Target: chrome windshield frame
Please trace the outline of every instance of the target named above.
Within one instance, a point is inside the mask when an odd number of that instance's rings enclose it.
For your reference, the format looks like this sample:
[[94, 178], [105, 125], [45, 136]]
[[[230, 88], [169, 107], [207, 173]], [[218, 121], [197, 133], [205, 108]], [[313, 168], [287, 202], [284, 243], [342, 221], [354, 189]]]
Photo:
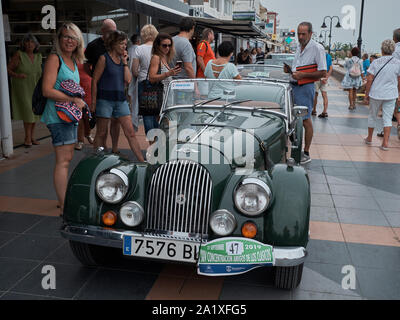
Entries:
[[[285, 95], [284, 101], [285, 105], [285, 112], [274, 111], [266, 109], [235, 106], [236, 105], [230, 106], [230, 109], [243, 111], [254, 112], [254, 111], [267, 113], [276, 115], [284, 118], [286, 123], [290, 117], [290, 107], [288, 104], [288, 92], [287, 88], [291, 85], [287, 81], [265, 80], [242, 80], [220, 79], [177, 79], [171, 81], [169, 85], [167, 90], [166, 97], [168, 97], [173, 83], [202, 82], [200, 81], [209, 82], [220, 82], [241, 83], [245, 84], [247, 83], [266, 84], [280, 87], [284, 89]], [[179, 109], [183, 109], [192, 108], [192, 105], [178, 105], [167, 107], [167, 100], [169, 99], [164, 99], [162, 107], [160, 113], [161, 117], [168, 111]], [[219, 107], [223, 108], [223, 105], [219, 106], [213, 105], [208, 106], [204, 105], [200, 108], [209, 108], [218, 109]]]

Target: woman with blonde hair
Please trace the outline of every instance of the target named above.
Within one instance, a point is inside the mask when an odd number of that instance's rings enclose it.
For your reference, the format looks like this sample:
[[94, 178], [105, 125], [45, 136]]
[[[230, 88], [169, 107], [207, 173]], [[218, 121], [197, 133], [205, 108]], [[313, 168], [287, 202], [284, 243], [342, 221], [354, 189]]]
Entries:
[[[153, 43], [157, 36], [158, 32], [154, 25], [148, 24], [141, 29], [140, 37], [143, 44], [137, 47], [133, 56], [132, 65], [132, 75], [137, 78], [138, 90], [140, 91], [143, 84], [140, 83], [147, 79], [148, 72], [152, 55]], [[150, 117], [149, 119], [146, 115], [143, 115], [143, 120], [145, 128], [146, 133], [153, 128], [152, 124], [154, 120]], [[137, 117], [139, 115], [132, 115], [133, 117]]]
[[85, 102], [81, 98], [68, 96], [59, 90], [61, 82], [68, 80], [74, 80], [78, 85], [80, 81], [77, 63], [84, 63], [84, 43], [81, 31], [74, 23], [64, 23], [58, 31], [55, 41], [55, 45], [56, 53], [50, 54], [45, 64], [43, 75], [42, 91], [47, 100], [44, 112], [41, 119], [47, 126], [51, 134], [56, 157], [56, 162], [54, 170], [54, 185], [62, 214], [67, 186], [69, 165], [73, 157], [75, 144], [77, 140], [77, 123], [66, 123], [58, 117], [55, 106], [55, 102], [68, 102], [75, 103], [77, 107], [81, 109], [85, 106]]
[[368, 135], [364, 140], [366, 144], [371, 145], [373, 133], [376, 126], [378, 112], [382, 108], [383, 131], [384, 135], [380, 149], [384, 151], [389, 151], [389, 141], [392, 125], [392, 116], [395, 108], [399, 103], [400, 66], [400, 61], [395, 58], [392, 55], [395, 50], [395, 42], [392, 40], [384, 40], [381, 47], [382, 57], [372, 62], [368, 71], [366, 89], [364, 102], [370, 106], [370, 110], [368, 120]]

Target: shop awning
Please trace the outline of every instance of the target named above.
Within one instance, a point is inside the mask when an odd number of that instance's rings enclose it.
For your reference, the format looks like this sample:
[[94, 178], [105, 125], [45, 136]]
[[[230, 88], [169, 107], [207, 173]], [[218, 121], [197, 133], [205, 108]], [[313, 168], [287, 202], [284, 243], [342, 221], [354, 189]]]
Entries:
[[202, 18], [195, 18], [197, 26], [212, 28], [215, 32], [222, 33], [230, 35], [237, 37], [248, 38], [264, 38], [268, 35], [261, 29], [252, 21], [230, 20], [225, 20]]
[[[146, 0], [97, 0], [106, 3], [115, 7], [125, 9], [130, 12], [143, 14], [154, 18], [161, 19], [167, 21], [178, 23], [182, 17], [188, 16], [189, 11], [189, 7], [187, 5], [187, 12], [179, 11], [161, 4], [152, 1]], [[185, 5], [178, 1], [177, 4]], [[171, 0], [176, 1], [178, 0]]]

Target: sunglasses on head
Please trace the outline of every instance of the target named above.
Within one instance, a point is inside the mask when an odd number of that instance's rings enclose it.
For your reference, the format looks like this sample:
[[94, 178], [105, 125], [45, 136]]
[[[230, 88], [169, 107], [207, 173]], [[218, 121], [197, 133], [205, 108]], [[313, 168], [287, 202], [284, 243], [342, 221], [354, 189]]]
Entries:
[[164, 48], [171, 48], [172, 46], [172, 44], [162, 44], [160, 45]]

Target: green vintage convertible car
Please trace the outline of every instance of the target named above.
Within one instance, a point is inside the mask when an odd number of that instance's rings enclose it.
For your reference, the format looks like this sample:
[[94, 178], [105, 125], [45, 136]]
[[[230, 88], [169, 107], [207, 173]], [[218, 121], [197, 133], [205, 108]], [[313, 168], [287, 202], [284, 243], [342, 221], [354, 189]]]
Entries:
[[275, 285], [280, 288], [291, 289], [297, 287], [301, 280], [309, 236], [310, 192], [309, 180], [305, 170], [299, 165], [302, 147], [302, 116], [308, 111], [305, 107], [293, 105], [291, 88], [287, 81], [271, 80], [175, 80], [170, 83], [160, 118], [160, 129], [149, 132], [148, 139], [154, 141], [147, 151], [145, 163], [134, 162], [117, 155], [98, 152], [88, 156], [78, 164], [70, 178], [64, 208], [62, 235], [69, 240], [74, 255], [85, 265], [96, 265], [107, 256], [107, 250], [114, 248], [125, 257], [193, 264], [200, 275], [223, 276], [240, 274], [259, 267], [273, 267], [275, 277]]

